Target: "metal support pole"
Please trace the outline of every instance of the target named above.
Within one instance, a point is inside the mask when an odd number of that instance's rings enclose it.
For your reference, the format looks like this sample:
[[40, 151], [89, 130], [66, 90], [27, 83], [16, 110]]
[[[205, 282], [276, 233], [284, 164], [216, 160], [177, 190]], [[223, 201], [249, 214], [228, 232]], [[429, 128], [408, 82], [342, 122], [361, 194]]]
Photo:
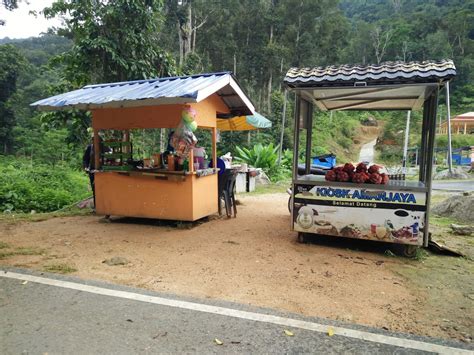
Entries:
[[421, 145], [419, 155], [419, 181], [424, 182], [425, 180], [426, 158], [426, 146], [428, 134], [428, 112], [429, 108], [428, 99], [424, 102], [423, 109], [423, 116], [421, 138]]
[[278, 165], [282, 164], [281, 163], [283, 144], [284, 132], [286, 116], [287, 96], [287, 91], [285, 88], [284, 95], [283, 109], [282, 116], [282, 121], [280, 139], [279, 150], [278, 161]]
[[442, 107], [439, 107], [439, 132], [437, 133], [442, 134]]
[[438, 96], [438, 88], [430, 97], [428, 101], [428, 111], [427, 115], [429, 124], [428, 131], [428, 139], [427, 146], [425, 151], [426, 159], [426, 165], [425, 186], [427, 191], [426, 196], [426, 209], [424, 229], [424, 246], [427, 247], [429, 240], [429, 217], [431, 197], [432, 183], [432, 175], [434, 160], [434, 149], [436, 128], [436, 124]]
[[297, 193], [295, 184], [298, 179], [298, 168], [299, 132], [300, 119], [301, 102], [301, 98], [295, 94], [295, 101], [294, 124], [294, 134], [293, 157], [293, 166], [292, 187], [292, 191], [290, 207], [291, 205], [291, 211], [290, 230], [294, 230], [293, 220], [294, 222], [294, 197]]
[[410, 121], [411, 111], [408, 111], [407, 114], [406, 128], [405, 135], [404, 147], [403, 156], [403, 160], [402, 164], [403, 168], [403, 173], [406, 173], [407, 159], [408, 143], [409, 137]]
[[306, 140], [305, 163], [305, 174], [310, 174], [311, 168], [311, 160], [312, 140], [312, 136], [313, 106], [311, 103], [307, 102], [306, 130], [307, 130]]
[[300, 131], [299, 125], [300, 119], [301, 103], [301, 99], [299, 96], [295, 95], [295, 102], [294, 125], [294, 133], [293, 166], [293, 182], [297, 180], [298, 176], [298, 164], [299, 144], [299, 129]]
[[447, 116], [448, 148], [448, 165], [449, 173], [451, 176], [452, 172], [452, 152], [451, 131], [451, 126], [450, 105], [450, 90], [449, 81], [447, 81], [446, 84], [446, 100]]

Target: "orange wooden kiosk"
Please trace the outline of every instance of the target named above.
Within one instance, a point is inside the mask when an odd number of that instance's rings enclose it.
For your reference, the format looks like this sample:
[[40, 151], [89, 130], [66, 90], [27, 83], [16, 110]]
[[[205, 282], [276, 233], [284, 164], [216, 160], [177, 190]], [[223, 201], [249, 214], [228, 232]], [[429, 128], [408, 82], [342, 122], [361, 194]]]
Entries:
[[128, 131], [132, 129], [167, 128], [176, 128], [181, 120], [181, 113], [186, 106], [191, 106], [196, 112], [195, 120], [199, 129], [211, 130], [212, 146], [212, 162], [216, 163], [216, 134], [217, 118], [231, 118], [237, 116], [254, 114], [254, 107], [249, 99], [244, 93], [231, 73], [223, 72], [181, 77], [176, 77], [86, 86], [81, 89], [42, 100], [31, 104], [45, 110], [56, 110], [68, 108], [77, 108], [90, 110], [92, 114], [92, 125], [94, 132], [96, 210], [98, 214], [189, 221], [193, 221], [218, 212], [218, 170], [215, 166], [203, 176], [193, 168], [192, 152], [187, 170], [179, 171], [170, 171], [162, 169], [137, 169], [125, 171], [106, 171], [101, 168], [101, 159], [99, 130], [119, 130], [124, 132], [125, 140], [129, 139]]

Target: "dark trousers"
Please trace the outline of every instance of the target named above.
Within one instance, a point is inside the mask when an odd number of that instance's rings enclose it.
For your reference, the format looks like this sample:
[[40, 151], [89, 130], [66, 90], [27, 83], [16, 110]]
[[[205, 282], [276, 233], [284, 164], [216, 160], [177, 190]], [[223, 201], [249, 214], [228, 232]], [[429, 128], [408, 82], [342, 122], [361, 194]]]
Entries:
[[95, 179], [94, 173], [89, 172], [88, 175], [89, 175], [90, 183], [92, 189], [93, 195], [94, 209], [96, 205], [95, 196], [95, 188], [94, 177]]

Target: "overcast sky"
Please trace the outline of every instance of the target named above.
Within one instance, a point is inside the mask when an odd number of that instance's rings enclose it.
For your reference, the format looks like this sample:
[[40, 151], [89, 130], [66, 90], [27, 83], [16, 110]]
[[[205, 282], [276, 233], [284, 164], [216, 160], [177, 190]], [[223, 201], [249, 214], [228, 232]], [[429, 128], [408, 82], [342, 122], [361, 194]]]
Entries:
[[[45, 7], [49, 6], [54, 0], [27, 0], [28, 4], [24, 0], [19, 2], [18, 9], [11, 11], [7, 11], [0, 5], [0, 18], [6, 21], [5, 25], [0, 27], [0, 38], [8, 37], [13, 38], [25, 38], [33, 36], [37, 36], [42, 32], [46, 32], [49, 27], [60, 26], [61, 22], [59, 19], [47, 20], [39, 12]], [[29, 11], [34, 11], [33, 10], [38, 12], [36, 19], [33, 15], [29, 15]]]

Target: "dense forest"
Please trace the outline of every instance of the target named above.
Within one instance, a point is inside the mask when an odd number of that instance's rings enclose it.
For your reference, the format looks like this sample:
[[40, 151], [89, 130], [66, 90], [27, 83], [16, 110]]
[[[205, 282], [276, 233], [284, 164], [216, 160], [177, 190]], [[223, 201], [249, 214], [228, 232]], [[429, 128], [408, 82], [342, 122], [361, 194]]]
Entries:
[[[46, 172], [50, 166], [60, 169], [79, 170], [82, 150], [88, 140], [87, 131], [90, 121], [89, 113], [76, 111], [53, 113], [41, 113], [29, 107], [30, 102], [58, 93], [78, 88], [87, 84], [220, 71], [232, 71], [259, 111], [273, 122], [273, 130], [224, 136], [219, 150], [235, 152], [235, 146], [279, 143], [284, 91], [281, 83], [285, 73], [290, 67], [380, 63], [384, 61], [453, 59], [459, 73], [452, 85], [452, 114], [474, 110], [474, 0], [294, 0], [118, 0], [111, 2], [95, 0], [77, 1], [57, 0], [39, 15], [49, 18], [64, 16], [64, 27], [52, 29], [39, 37], [22, 40], [0, 38], [0, 166], [16, 167], [42, 166]], [[352, 150], [360, 123], [368, 114], [351, 114], [336, 112], [332, 114], [316, 113], [314, 154], [333, 151], [343, 157], [354, 158]], [[388, 114], [374, 113], [377, 119], [384, 121], [387, 135], [404, 128], [404, 112]], [[8, 209], [12, 204], [11, 190], [16, 177], [4, 182], [0, 181], [0, 209]], [[288, 149], [292, 146], [291, 124], [294, 98], [290, 94], [287, 115], [290, 121], [285, 129], [283, 148]], [[23, 4], [10, 0], [0, 3], [7, 11]], [[417, 133], [420, 115], [413, 114], [413, 132]], [[391, 160], [399, 160], [399, 153], [388, 152]], [[72, 200], [63, 199], [57, 206]], [[401, 142], [401, 135], [394, 140]]]

